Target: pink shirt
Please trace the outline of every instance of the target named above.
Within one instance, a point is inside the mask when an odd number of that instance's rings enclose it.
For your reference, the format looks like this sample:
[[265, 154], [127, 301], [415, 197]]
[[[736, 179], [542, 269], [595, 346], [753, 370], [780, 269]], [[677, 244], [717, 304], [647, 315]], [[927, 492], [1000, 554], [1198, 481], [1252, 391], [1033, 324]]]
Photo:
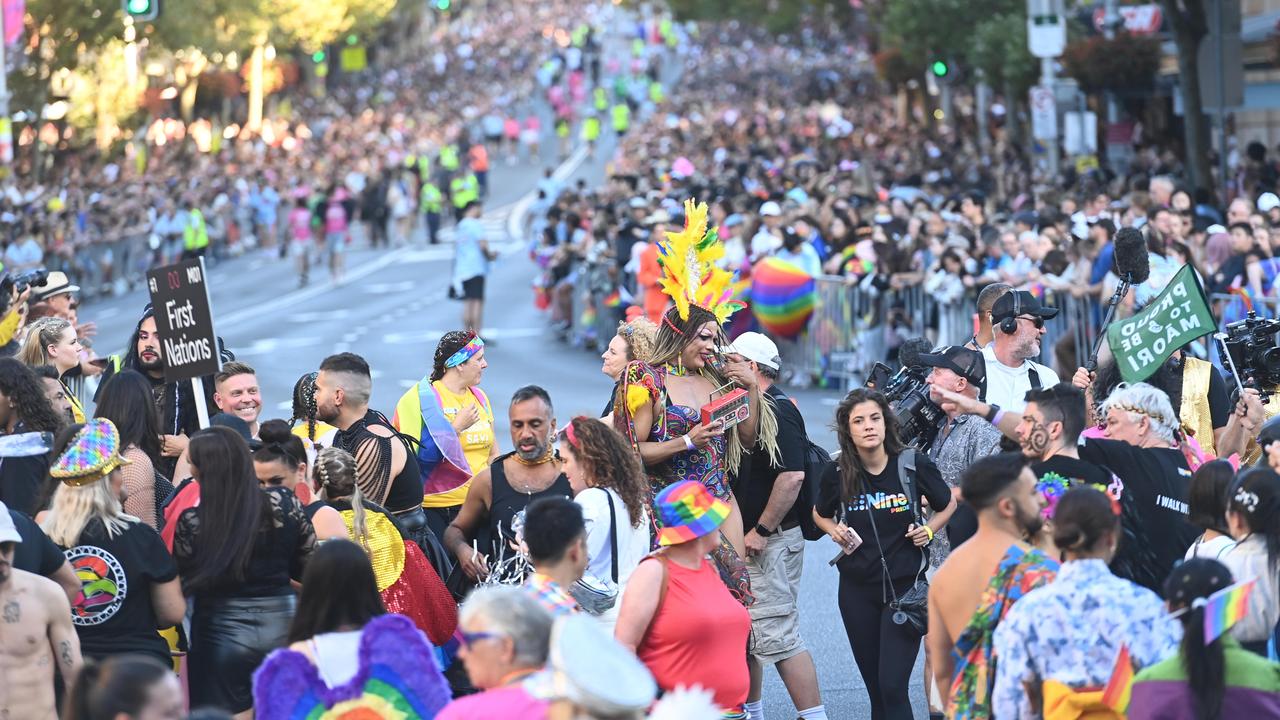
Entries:
[[493, 689], [456, 699], [447, 706], [436, 716], [436, 720], [490, 720], [494, 718], [519, 718], [523, 720], [547, 720], [548, 714], [549, 702], [532, 697], [520, 683]]
[[291, 235], [294, 241], [301, 242], [309, 241], [311, 238], [311, 214], [306, 208], [296, 207], [289, 213], [288, 222]]
[[348, 229], [348, 222], [346, 212], [341, 203], [337, 202], [332, 202], [326, 207], [325, 220], [326, 233], [346, 233]]

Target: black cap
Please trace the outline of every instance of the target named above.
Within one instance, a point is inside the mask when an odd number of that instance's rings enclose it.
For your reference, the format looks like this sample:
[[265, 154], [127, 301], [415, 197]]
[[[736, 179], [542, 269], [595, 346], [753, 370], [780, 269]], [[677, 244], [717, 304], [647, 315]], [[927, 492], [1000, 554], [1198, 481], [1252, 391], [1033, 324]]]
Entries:
[[931, 353], [924, 353], [919, 355], [919, 363], [925, 366], [946, 368], [966, 379], [973, 385], [981, 390], [985, 389], [985, 360], [981, 352], [962, 346], [944, 346]]
[[997, 299], [992, 307], [991, 313], [993, 322], [998, 322], [1004, 319], [1026, 315], [1032, 315], [1047, 319], [1055, 317], [1060, 312], [1058, 308], [1043, 306], [1038, 298], [1030, 292], [1021, 290], [1009, 292]]

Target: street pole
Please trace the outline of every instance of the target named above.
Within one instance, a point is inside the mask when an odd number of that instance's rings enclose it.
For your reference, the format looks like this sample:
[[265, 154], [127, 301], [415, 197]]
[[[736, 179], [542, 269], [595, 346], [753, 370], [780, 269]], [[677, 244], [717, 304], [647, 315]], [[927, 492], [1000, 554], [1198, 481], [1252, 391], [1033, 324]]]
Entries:
[[1223, 6], [1223, 0], [1215, 0], [1215, 10], [1217, 19], [1215, 36], [1217, 63], [1218, 111], [1219, 147], [1219, 176], [1222, 204], [1227, 204], [1229, 188], [1227, 173], [1228, 169], [1227, 162], [1227, 138], [1225, 104], [1225, 85], [1224, 48], [1225, 40]]
[[[1059, 132], [1055, 124], [1055, 130], [1054, 137], [1047, 141], [1046, 153], [1048, 161], [1048, 171], [1050, 184], [1056, 186], [1060, 173], [1060, 159]], [[1042, 74], [1041, 85], [1054, 90], [1056, 83], [1056, 79], [1053, 58], [1041, 58]], [[1055, 113], [1056, 111], [1056, 92], [1055, 94]]]
[[[1106, 0], [1104, 15], [1104, 37], [1109, 40], [1115, 38], [1120, 19], [1118, 11], [1118, 0]], [[1119, 109], [1116, 95], [1113, 90], [1108, 90], [1106, 94], [1106, 117], [1108, 125], [1119, 121]]]

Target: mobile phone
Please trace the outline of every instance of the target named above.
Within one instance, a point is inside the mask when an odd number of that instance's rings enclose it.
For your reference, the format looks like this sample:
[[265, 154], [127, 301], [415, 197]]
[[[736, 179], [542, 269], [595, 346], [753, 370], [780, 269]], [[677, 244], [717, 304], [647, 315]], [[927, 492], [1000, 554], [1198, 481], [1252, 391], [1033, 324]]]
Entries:
[[101, 358], [96, 358], [89, 360], [89, 364], [105, 369], [110, 363], [110, 358], [103, 357]]
[[846, 528], [850, 538], [850, 544], [846, 546], [841, 546], [838, 554], [829, 561], [829, 566], [835, 566], [840, 559], [856, 551], [863, 541], [859, 534], [851, 528]]

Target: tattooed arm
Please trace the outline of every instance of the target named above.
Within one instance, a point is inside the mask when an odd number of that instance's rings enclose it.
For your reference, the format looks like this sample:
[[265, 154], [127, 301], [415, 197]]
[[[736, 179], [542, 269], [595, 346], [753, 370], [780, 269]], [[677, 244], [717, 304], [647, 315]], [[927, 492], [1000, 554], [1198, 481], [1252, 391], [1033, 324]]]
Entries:
[[59, 586], [51, 582], [39, 584], [41, 599], [49, 615], [48, 626], [48, 639], [55, 658], [56, 664], [68, 688], [77, 676], [82, 664], [79, 641], [71, 619], [71, 608], [66, 596]]

